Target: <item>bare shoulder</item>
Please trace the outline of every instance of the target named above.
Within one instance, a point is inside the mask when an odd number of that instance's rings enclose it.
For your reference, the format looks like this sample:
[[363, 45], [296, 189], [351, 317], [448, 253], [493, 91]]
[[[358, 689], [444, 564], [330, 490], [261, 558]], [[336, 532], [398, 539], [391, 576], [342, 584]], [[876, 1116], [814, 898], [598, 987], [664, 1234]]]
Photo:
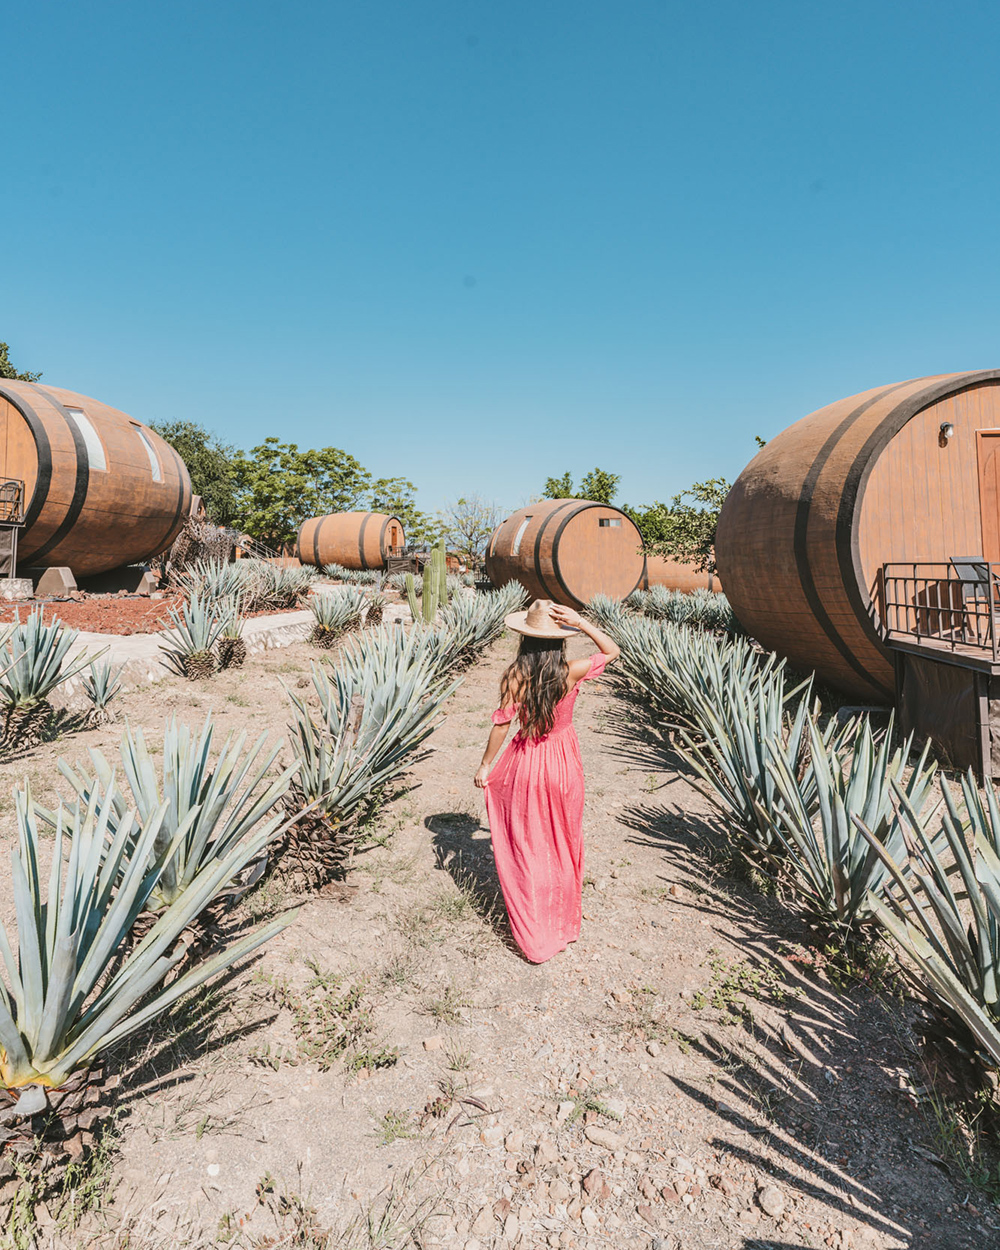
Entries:
[[572, 686], [586, 676], [590, 669], [591, 665], [592, 657], [589, 656], [581, 659], [575, 659], [569, 662], [569, 682]]

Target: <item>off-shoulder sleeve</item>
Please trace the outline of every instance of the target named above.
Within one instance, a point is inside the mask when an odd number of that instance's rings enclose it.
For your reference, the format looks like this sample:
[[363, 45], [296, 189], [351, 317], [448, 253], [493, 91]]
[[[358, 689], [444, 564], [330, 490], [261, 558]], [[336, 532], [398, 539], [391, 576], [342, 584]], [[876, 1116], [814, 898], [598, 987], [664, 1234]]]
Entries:
[[513, 720], [517, 713], [517, 705], [513, 704], [505, 708], [497, 709], [492, 715], [491, 720], [494, 725], [500, 725], [507, 724]]
[[608, 659], [603, 653], [597, 652], [591, 658], [590, 667], [587, 672], [581, 680], [586, 680], [598, 677], [604, 672]]

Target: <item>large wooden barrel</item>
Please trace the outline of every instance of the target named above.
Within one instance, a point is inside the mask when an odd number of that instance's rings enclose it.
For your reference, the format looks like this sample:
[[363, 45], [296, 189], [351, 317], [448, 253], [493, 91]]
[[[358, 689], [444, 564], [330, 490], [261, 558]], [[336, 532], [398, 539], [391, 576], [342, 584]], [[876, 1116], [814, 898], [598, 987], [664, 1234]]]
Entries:
[[641, 536], [632, 521], [623, 513], [610, 506], [579, 499], [544, 500], [513, 513], [493, 532], [486, 551], [486, 573], [496, 587], [517, 579], [532, 598], [544, 598], [579, 609], [598, 593], [622, 599], [639, 586], [643, 577], [644, 561]]
[[891, 654], [881, 640], [879, 610], [882, 564], [889, 562], [948, 562], [954, 557], [978, 556], [1000, 561], [1000, 526], [995, 485], [980, 489], [981, 464], [995, 465], [990, 439], [1000, 435], [1000, 370], [931, 376], [869, 390], [818, 410], [770, 440], [737, 479], [722, 509], [716, 540], [716, 563], [727, 595], [741, 623], [763, 645], [779, 652], [804, 671], [816, 669], [829, 683], [865, 700], [890, 701], [894, 696], [895, 670]]
[[343, 512], [305, 520], [299, 528], [295, 554], [302, 562], [320, 567], [333, 563], [355, 570], [384, 569], [390, 552], [405, 545], [405, 536], [402, 524], [398, 518], [375, 512]]
[[187, 469], [176, 452], [148, 426], [96, 400], [61, 388], [0, 378], [0, 477], [19, 479], [25, 484], [26, 522], [19, 538], [18, 562], [21, 567], [69, 566], [77, 577], [99, 574], [130, 563], [140, 563], [167, 549], [182, 528], [190, 508], [191, 486]]
[[717, 573], [709, 573], [701, 571], [691, 564], [647, 553], [645, 570], [642, 584], [643, 590], [657, 585], [685, 593], [690, 593], [695, 590], [702, 589], [719, 592], [723, 589]]

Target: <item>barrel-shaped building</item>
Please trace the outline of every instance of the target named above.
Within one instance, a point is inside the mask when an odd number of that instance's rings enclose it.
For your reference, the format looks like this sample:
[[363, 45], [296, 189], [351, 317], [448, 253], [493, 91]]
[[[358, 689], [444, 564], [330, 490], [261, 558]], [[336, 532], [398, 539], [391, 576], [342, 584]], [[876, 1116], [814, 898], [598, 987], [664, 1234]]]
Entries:
[[548, 599], [580, 610], [597, 593], [622, 599], [641, 585], [644, 571], [642, 539], [632, 520], [612, 506], [576, 499], [545, 500], [518, 510], [498, 526], [489, 540], [486, 553], [487, 576], [498, 587], [512, 580], [520, 581], [532, 598]]
[[191, 506], [191, 485], [187, 469], [176, 452], [149, 427], [114, 408], [78, 393], [42, 384], [0, 379], [0, 477], [24, 483], [25, 521], [18, 540], [18, 561], [20, 568], [68, 566], [77, 577], [103, 573], [127, 564], [141, 563], [167, 549], [182, 528]]
[[716, 540], [716, 560], [721, 581], [739, 620], [754, 637], [805, 671], [815, 670], [831, 684], [862, 699], [889, 702], [895, 696], [896, 666], [886, 642], [885, 578], [892, 575], [912, 601], [899, 609], [918, 623], [907, 627], [918, 641], [943, 622], [953, 634], [958, 608], [949, 617], [929, 611], [927, 605], [964, 592], [954, 573], [974, 561], [1000, 562], [1000, 370], [931, 376], [875, 388], [821, 408], [770, 440], [738, 477], [722, 509]]
[[351, 570], [376, 570], [385, 568], [390, 555], [401, 550], [406, 543], [402, 524], [398, 518], [375, 512], [352, 511], [311, 518], [303, 522], [298, 532], [296, 554], [301, 562], [319, 567], [334, 563]]

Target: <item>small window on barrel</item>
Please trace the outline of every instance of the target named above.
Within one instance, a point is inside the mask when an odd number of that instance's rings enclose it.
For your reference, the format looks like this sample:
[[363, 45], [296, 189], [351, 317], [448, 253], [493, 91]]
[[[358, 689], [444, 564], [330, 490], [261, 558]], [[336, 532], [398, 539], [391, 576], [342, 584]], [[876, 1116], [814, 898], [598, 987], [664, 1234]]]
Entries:
[[599, 518], [599, 527], [621, 527], [621, 518]]

